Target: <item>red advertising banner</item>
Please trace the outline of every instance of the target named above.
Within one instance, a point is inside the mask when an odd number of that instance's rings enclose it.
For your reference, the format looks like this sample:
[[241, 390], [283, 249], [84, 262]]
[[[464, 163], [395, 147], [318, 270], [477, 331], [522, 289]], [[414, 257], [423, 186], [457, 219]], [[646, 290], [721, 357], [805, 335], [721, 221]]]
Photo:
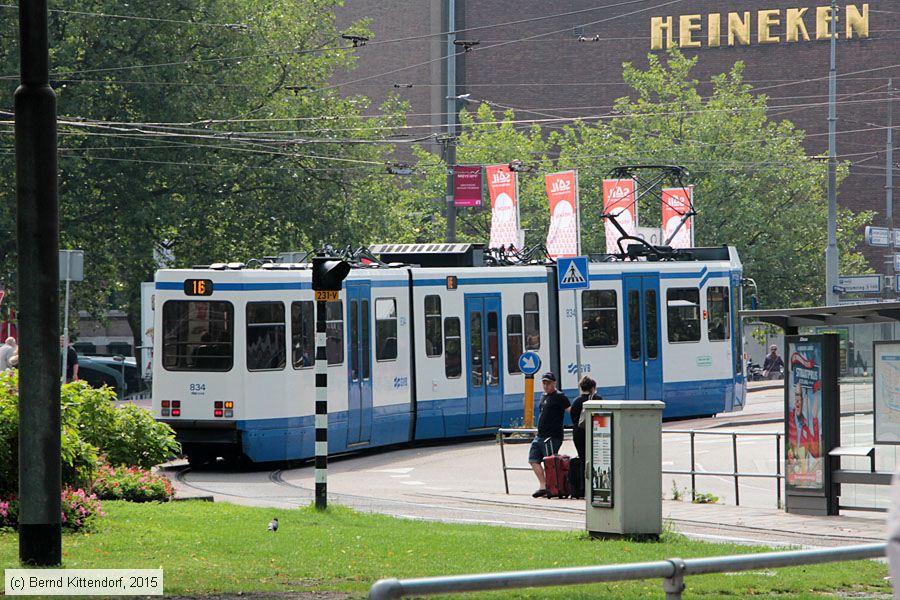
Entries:
[[482, 204], [482, 167], [479, 165], [456, 165], [454, 168], [454, 205], [457, 207], [480, 207]]
[[694, 246], [693, 217], [684, 222], [680, 229], [677, 229], [684, 215], [691, 210], [693, 195], [693, 185], [686, 188], [669, 188], [661, 190], [662, 206], [662, 232], [663, 244], [677, 230], [677, 232], [668, 245], [674, 248], [688, 248]]
[[567, 171], [545, 175], [546, 192], [548, 197], [551, 218], [546, 245], [550, 258], [580, 256], [577, 171]]
[[[631, 179], [603, 180], [604, 213], [614, 215], [618, 224], [630, 235], [635, 235], [637, 230], [636, 180]], [[621, 235], [608, 219], [605, 223], [606, 241], [606, 253], [619, 253], [617, 242]]]
[[489, 247], [493, 248], [519, 246], [519, 214], [517, 196], [517, 173], [512, 172], [507, 165], [495, 165], [485, 167], [485, 171], [492, 210], [491, 231]]

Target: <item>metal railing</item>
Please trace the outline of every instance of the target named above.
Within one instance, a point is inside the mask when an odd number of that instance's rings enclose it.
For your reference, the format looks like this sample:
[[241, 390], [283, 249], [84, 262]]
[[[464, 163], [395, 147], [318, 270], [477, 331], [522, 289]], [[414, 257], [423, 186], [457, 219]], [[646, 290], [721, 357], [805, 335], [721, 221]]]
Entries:
[[[724, 431], [663, 429], [662, 434], [688, 434], [690, 438], [690, 470], [662, 469], [662, 475], [691, 475], [691, 494], [692, 500], [697, 497], [696, 484], [696, 476], [734, 477], [735, 505], [740, 506], [740, 498], [739, 481], [741, 477], [752, 478], [776, 478], [776, 504], [777, 508], [782, 508], [782, 481], [784, 477], [781, 471], [782, 458], [781, 453], [781, 445], [784, 432], [744, 432]], [[774, 436], [776, 441], [775, 448], [776, 473], [741, 473], [738, 468], [737, 436]], [[695, 439], [697, 435], [722, 436], [732, 436], [732, 456], [733, 472], [696, 471], [696, 454]]]
[[[734, 484], [736, 505], [740, 506], [740, 493], [739, 486], [740, 478], [765, 478], [776, 479], [776, 507], [782, 508], [782, 481], [784, 477], [781, 471], [781, 445], [784, 432], [747, 432], [696, 430], [663, 429], [662, 434], [686, 434], [690, 436], [690, 470], [664, 469], [660, 470], [663, 475], [691, 475], [691, 497], [693, 501], [697, 497], [696, 476], [730, 477], [734, 478]], [[738, 467], [737, 436], [775, 436], [776, 473], [761, 473], [739, 472]], [[696, 470], [696, 435], [721, 436], [731, 436], [732, 442], [733, 472], [701, 471]], [[508, 471], [532, 471], [531, 466], [516, 466], [507, 464], [505, 450], [506, 436], [514, 434], [535, 436], [536, 428], [503, 428], [498, 430], [497, 437], [500, 448], [505, 490], [509, 495]], [[571, 430], [567, 429], [567, 436]]]
[[662, 579], [666, 600], [680, 600], [685, 587], [685, 577], [689, 575], [742, 571], [764, 568], [774, 568], [876, 558], [885, 556], [886, 543], [834, 548], [688, 559], [675, 558], [653, 562], [508, 572], [447, 576], [413, 579], [381, 579], [370, 588], [368, 600], [381, 600], [413, 596], [537, 587], [546, 587], [647, 579]]

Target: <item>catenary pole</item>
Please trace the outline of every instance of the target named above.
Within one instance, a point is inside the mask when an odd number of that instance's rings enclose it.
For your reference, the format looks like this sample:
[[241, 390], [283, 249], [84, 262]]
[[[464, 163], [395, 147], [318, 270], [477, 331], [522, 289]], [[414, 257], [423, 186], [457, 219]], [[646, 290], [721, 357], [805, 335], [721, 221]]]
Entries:
[[886, 158], [886, 215], [888, 230], [888, 241], [887, 272], [892, 283], [891, 288], [886, 287], [886, 298], [891, 300], [895, 299], [897, 286], [896, 280], [895, 257], [896, 251], [894, 241], [893, 212], [893, 138], [892, 134], [893, 90], [893, 79], [888, 79], [888, 102], [887, 125]]
[[59, 235], [57, 179], [56, 96], [49, 84], [48, 11], [46, 0], [24, 0], [19, 2], [20, 84], [14, 94], [18, 254], [17, 258], [20, 362], [19, 373], [19, 558], [22, 563], [41, 566], [59, 565], [61, 561], [61, 469], [59, 355], [59, 257]]
[[827, 177], [828, 181], [828, 214], [827, 233], [828, 237], [825, 255], [826, 267], [826, 305], [837, 305], [837, 295], [834, 290], [839, 281], [839, 257], [836, 239], [836, 215], [837, 211], [836, 194], [836, 124], [837, 120], [836, 111], [836, 63], [837, 13], [836, 0], [832, 0], [830, 18], [831, 34], [829, 84], [828, 149]]
[[447, 221], [445, 242], [456, 242], [456, 208], [454, 202], [454, 174], [456, 159], [456, 142], [455, 138], [458, 103], [456, 88], [456, 51], [454, 43], [456, 39], [456, 0], [447, 0], [448, 11], [446, 57], [446, 84], [447, 88], [446, 99], [447, 139], [445, 149], [445, 164], [447, 169], [446, 186], [446, 207]]

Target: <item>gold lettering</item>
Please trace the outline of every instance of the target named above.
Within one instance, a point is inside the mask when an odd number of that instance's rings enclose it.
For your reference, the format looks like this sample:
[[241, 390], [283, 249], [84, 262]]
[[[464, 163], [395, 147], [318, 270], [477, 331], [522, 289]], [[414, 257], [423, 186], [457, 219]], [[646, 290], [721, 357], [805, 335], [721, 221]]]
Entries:
[[742, 21], [741, 14], [732, 12], [728, 14], [728, 46], [734, 46], [736, 42], [742, 45], [750, 45], [750, 28], [751, 20], [749, 11], [744, 11]]
[[[651, 17], [651, 50], [658, 50], [667, 48], [672, 46], [674, 42], [673, 37], [673, 19], [670, 15], [669, 17]], [[665, 43], [663, 41], [663, 34], [664, 30], [666, 34]]]
[[716, 13], [708, 14], [708, 43], [709, 47], [720, 47], [721, 23], [720, 14]]
[[[831, 26], [832, 20], [836, 24], [838, 20], [837, 15], [831, 15], [831, 8], [827, 6], [821, 6], [816, 8], [816, 40], [826, 40], [830, 39], [832, 33]], [[838, 38], [840, 33], [835, 28], [835, 37]]]
[[808, 31], [803, 20], [803, 15], [807, 12], [808, 8], [802, 8], [798, 9], [793, 8], [787, 9], [786, 28], [786, 42], [798, 42], [802, 34], [803, 41], [809, 41], [810, 39]]
[[855, 5], [847, 5], [845, 9], [846, 10], [845, 23], [846, 29], [845, 31], [847, 39], [851, 39], [855, 34], [860, 38], [869, 38], [869, 3], [862, 4], [862, 14]]
[[693, 39], [693, 32], [701, 30], [701, 15], [681, 15], [679, 21], [679, 46], [682, 48], [698, 48], [702, 45], [700, 41]]
[[771, 28], [780, 25], [780, 10], [762, 10], [757, 13], [758, 43], [763, 44], [779, 43], [780, 37], [771, 33]]

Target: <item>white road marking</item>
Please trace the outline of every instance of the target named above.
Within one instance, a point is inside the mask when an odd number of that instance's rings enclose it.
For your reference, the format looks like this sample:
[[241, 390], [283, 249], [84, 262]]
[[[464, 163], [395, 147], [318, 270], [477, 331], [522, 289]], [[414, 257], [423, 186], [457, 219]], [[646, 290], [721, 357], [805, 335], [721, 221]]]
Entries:
[[404, 484], [405, 485], [426, 485], [425, 482], [417, 481], [401, 481], [400, 483]]
[[388, 473], [403, 474], [407, 474], [414, 470], [414, 468], [392, 468], [390, 469], [372, 469], [365, 472], [374, 473]]

